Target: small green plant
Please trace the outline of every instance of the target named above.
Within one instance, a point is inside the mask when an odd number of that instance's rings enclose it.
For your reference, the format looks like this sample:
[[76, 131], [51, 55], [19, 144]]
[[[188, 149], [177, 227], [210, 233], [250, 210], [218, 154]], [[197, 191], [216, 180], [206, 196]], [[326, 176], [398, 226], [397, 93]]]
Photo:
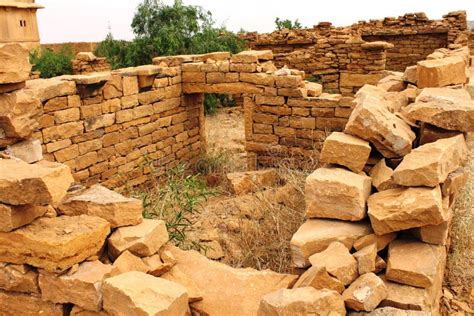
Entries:
[[49, 78], [62, 75], [72, 74], [72, 66], [71, 62], [74, 57], [73, 49], [70, 46], [66, 45], [57, 52], [55, 52], [49, 49], [35, 50], [30, 53], [30, 62], [33, 66], [33, 71], [39, 71], [41, 74], [41, 78]]
[[319, 83], [321, 84], [322, 83], [322, 79], [321, 76], [317, 75], [312, 75], [310, 76], [306, 79], [308, 82]]
[[299, 29], [303, 28], [302, 24], [300, 23], [298, 19], [293, 22], [289, 19], [281, 20], [278, 16], [275, 21], [276, 27], [277, 30], [280, 31], [284, 29]]
[[221, 107], [232, 107], [236, 106], [236, 102], [235, 101], [231, 96], [224, 94], [207, 94], [205, 95], [204, 104], [205, 114], [208, 115], [212, 115], [216, 113], [218, 108]]
[[138, 191], [133, 195], [142, 199], [144, 207], [144, 218], [161, 219], [165, 221], [171, 241], [181, 248], [203, 250], [198, 242], [188, 240], [187, 233], [193, 224], [193, 215], [199, 213], [198, 205], [216, 193], [207, 188], [206, 184], [200, 179], [198, 175], [187, 175], [186, 171], [187, 169], [185, 164], [181, 164], [174, 168], [167, 171], [167, 181], [163, 184], [158, 184], [151, 190], [144, 190]]

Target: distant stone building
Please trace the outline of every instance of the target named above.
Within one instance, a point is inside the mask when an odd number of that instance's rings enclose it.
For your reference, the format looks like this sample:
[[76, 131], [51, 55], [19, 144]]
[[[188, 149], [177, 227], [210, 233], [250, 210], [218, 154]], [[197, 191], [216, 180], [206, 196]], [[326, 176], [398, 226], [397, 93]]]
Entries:
[[35, 0], [0, 0], [0, 43], [15, 42], [25, 44], [27, 48], [32, 49], [38, 47], [40, 43], [40, 39], [36, 14], [37, 10], [43, 8], [42, 5], [35, 3]]

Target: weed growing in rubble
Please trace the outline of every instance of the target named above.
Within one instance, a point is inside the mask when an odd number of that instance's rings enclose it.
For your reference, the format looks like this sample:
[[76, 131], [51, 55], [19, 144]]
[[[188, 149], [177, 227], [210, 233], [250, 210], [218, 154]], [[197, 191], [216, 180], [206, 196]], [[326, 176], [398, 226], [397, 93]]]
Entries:
[[215, 193], [208, 189], [205, 183], [196, 175], [188, 175], [186, 172], [186, 164], [181, 164], [167, 172], [167, 178], [165, 184], [155, 184], [152, 189], [138, 192], [137, 195], [143, 200], [144, 208], [144, 218], [153, 218], [165, 220], [170, 237], [170, 241], [174, 242], [178, 247], [189, 249], [189, 248], [201, 250], [201, 248], [198, 243], [191, 241], [187, 239], [187, 233], [193, 224], [193, 215], [199, 212], [198, 205], [209, 197]]

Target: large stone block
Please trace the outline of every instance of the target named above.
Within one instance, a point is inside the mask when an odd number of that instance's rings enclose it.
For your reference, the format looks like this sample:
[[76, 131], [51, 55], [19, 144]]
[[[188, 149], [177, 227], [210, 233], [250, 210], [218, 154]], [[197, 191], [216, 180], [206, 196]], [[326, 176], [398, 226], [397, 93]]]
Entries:
[[391, 189], [373, 194], [368, 200], [368, 212], [374, 232], [378, 235], [382, 235], [398, 231], [429, 225], [437, 225], [446, 220], [448, 215], [444, 209], [442, 200], [441, 191], [439, 186], [434, 188], [418, 187]]
[[7, 147], [7, 152], [9, 155], [22, 160], [27, 163], [34, 163], [39, 161], [43, 159], [42, 147], [41, 141], [36, 139], [31, 139]]
[[37, 218], [44, 215], [48, 211], [48, 206], [27, 205], [17, 206], [11, 206], [3, 204], [0, 204], [0, 232], [9, 232], [15, 229], [23, 226], [28, 224], [32, 222]]
[[393, 181], [392, 177], [393, 173], [393, 169], [392, 169], [386, 165], [386, 160], [382, 159], [371, 169], [369, 173], [372, 178], [372, 184], [379, 192], [390, 189], [398, 188], [399, 186]]
[[41, 290], [42, 300], [49, 301], [56, 303], [72, 303], [85, 309], [99, 312], [102, 308], [102, 282], [112, 270], [112, 266], [104, 264], [99, 261], [85, 262], [79, 265], [73, 272], [62, 275], [58, 275], [47, 273], [40, 273], [39, 280], [39, 285]]
[[450, 173], [458, 169], [467, 158], [468, 150], [463, 134], [457, 136], [440, 140], [420, 146], [404, 157], [403, 161], [394, 171], [392, 176], [395, 183], [404, 186], [425, 186], [434, 187], [445, 181]]
[[0, 263], [0, 289], [10, 292], [33, 293], [39, 294], [40, 290], [38, 284], [38, 272], [33, 268], [27, 265], [18, 265], [12, 264]]
[[27, 226], [8, 233], [0, 233], [0, 261], [21, 264], [27, 264], [44, 269], [50, 272], [63, 271], [77, 263], [81, 262], [92, 256], [96, 255], [103, 246], [106, 238], [110, 231], [110, 227], [107, 221], [97, 217], [82, 215], [83, 216], [72, 217], [64, 216], [52, 218], [41, 218]]
[[189, 311], [188, 300], [188, 295], [184, 287], [176, 283], [161, 278], [157, 278], [141, 272], [129, 272], [105, 280], [103, 286], [103, 292], [104, 308], [110, 315], [137, 315], [152, 316], [156, 315], [171, 316], [183, 316], [188, 315]]
[[336, 164], [347, 167], [354, 172], [358, 173], [362, 171], [369, 157], [371, 150], [369, 143], [357, 137], [338, 132], [333, 132], [325, 141], [321, 152], [320, 161], [325, 163]]
[[342, 298], [337, 292], [325, 289], [321, 290], [317, 290], [311, 287], [304, 287], [290, 290], [286, 289], [282, 289], [264, 296], [260, 304], [257, 315], [260, 316], [307, 315], [329, 315], [333, 314], [338, 315], [345, 315], [346, 311]]
[[306, 208], [306, 215], [311, 218], [328, 218], [355, 221], [359, 221], [366, 217], [366, 202], [371, 192], [371, 178], [364, 175], [360, 175], [341, 168], [320, 168], [306, 178], [305, 192]]
[[402, 157], [410, 152], [412, 148], [412, 144], [416, 136], [413, 132], [408, 124], [389, 111], [389, 102], [380, 100], [380, 96], [367, 92], [358, 94], [355, 100], [356, 105], [346, 125], [344, 132], [359, 137], [372, 143], [382, 155], [388, 158]]
[[357, 311], [373, 311], [379, 305], [381, 301], [387, 297], [387, 288], [382, 279], [373, 273], [367, 273], [362, 275], [349, 286], [343, 294], [343, 298], [347, 307]]
[[324, 266], [312, 266], [301, 275], [298, 280], [292, 288], [308, 287], [312, 287], [316, 289], [328, 289], [333, 290], [341, 294], [345, 289], [344, 284], [336, 278], [329, 275], [329, 274]]
[[309, 257], [314, 254], [323, 251], [333, 242], [337, 241], [343, 243], [348, 249], [352, 248], [355, 241], [361, 237], [368, 235], [372, 233], [371, 225], [367, 222], [347, 222], [334, 220], [318, 219], [313, 219], [305, 222], [292, 237], [291, 242], [291, 252], [293, 264], [297, 267], [305, 267], [309, 266]]
[[142, 222], [142, 216], [143, 208], [142, 201], [131, 198], [127, 198], [100, 185], [95, 185], [85, 190], [69, 194], [65, 198], [59, 206], [60, 213], [70, 216], [74, 216], [83, 214], [100, 217], [107, 220], [113, 228], [122, 226], [137, 225]]
[[24, 294], [20, 293], [0, 291], [0, 315], [11, 316], [9, 315], [36, 316], [40, 315], [57, 316], [64, 316], [65, 312], [64, 306], [61, 305], [43, 301], [40, 297], [29, 294]]
[[462, 57], [458, 56], [449, 57], [438, 59], [426, 60], [418, 62], [417, 67], [417, 85], [419, 88], [434, 87], [443, 87], [451, 85], [462, 84], [467, 83], [468, 78], [466, 75], [466, 64]]
[[29, 53], [28, 49], [24, 46], [18, 43], [2, 43], [0, 46], [0, 59], [2, 62], [0, 65], [0, 84], [5, 84], [22, 82], [28, 80], [31, 70], [32, 66], [29, 62]]
[[0, 159], [0, 202], [12, 205], [16, 205], [37, 204], [37, 205], [58, 204], [65, 195], [70, 186], [74, 181], [69, 167], [61, 164], [44, 161], [32, 165], [21, 161], [6, 159]]

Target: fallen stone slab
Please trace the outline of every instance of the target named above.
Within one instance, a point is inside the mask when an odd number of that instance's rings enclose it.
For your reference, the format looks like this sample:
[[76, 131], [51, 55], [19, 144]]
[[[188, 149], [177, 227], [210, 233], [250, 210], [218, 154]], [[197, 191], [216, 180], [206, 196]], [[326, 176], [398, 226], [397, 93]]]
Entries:
[[226, 175], [229, 186], [232, 193], [238, 195], [259, 191], [266, 187], [272, 187], [276, 186], [279, 181], [279, 177], [277, 171], [273, 169], [264, 170], [243, 172], [229, 173]]
[[11, 315], [34, 316], [42, 315], [55, 316], [63, 316], [65, 312], [63, 305], [43, 301], [39, 296], [28, 294], [0, 291], [0, 315]]
[[452, 209], [447, 205], [450, 201], [444, 202], [443, 200], [447, 215], [447, 219], [440, 224], [436, 225], [429, 225], [417, 228], [411, 229], [410, 232], [418, 239], [426, 243], [437, 245], [442, 245], [444, 246], [448, 244], [450, 231], [453, 215], [454, 215]]
[[371, 192], [371, 178], [364, 175], [360, 175], [341, 168], [319, 168], [306, 178], [305, 190], [306, 210], [307, 217], [312, 218], [326, 218], [355, 221], [359, 221], [366, 217], [366, 202]]
[[377, 252], [378, 252], [386, 248], [390, 243], [391, 242], [396, 239], [397, 235], [396, 233], [387, 233], [389, 234], [382, 235], [370, 234], [362, 237], [355, 241], [353, 247], [358, 251], [374, 243], [377, 245]]
[[358, 272], [359, 275], [364, 275], [362, 274], [373, 272], [376, 270], [377, 250], [377, 243], [372, 244], [367, 246], [358, 251], [353, 254], [354, 258], [357, 260]]
[[0, 67], [0, 84], [5, 84], [23, 82], [28, 80], [31, 70], [32, 66], [29, 62], [29, 52], [27, 48], [18, 43], [2, 43], [0, 46], [0, 60], [2, 60]]
[[133, 254], [140, 257], [147, 257], [156, 254], [161, 247], [170, 239], [167, 231], [165, 222], [161, 220], [144, 219], [139, 225], [118, 228], [108, 239], [109, 252], [109, 256], [114, 259], [118, 257], [122, 253], [127, 250]]
[[419, 146], [429, 143], [431, 143], [441, 139], [454, 137], [463, 133], [456, 131], [443, 129], [432, 125], [427, 123], [421, 123], [420, 132], [419, 142]]
[[142, 221], [142, 216], [143, 208], [142, 201], [135, 199], [125, 197], [100, 185], [95, 185], [85, 190], [68, 194], [59, 206], [60, 213], [65, 215], [72, 216], [84, 214], [104, 218], [110, 223], [112, 228], [124, 226], [139, 225]]
[[392, 176], [395, 183], [404, 186], [425, 186], [434, 187], [445, 181], [450, 173], [458, 169], [466, 159], [469, 151], [463, 134], [449, 138], [441, 139], [437, 141], [423, 145], [415, 149], [410, 154], [406, 155], [401, 163], [394, 171]]
[[348, 168], [355, 173], [360, 173], [366, 164], [370, 154], [371, 150], [369, 143], [357, 137], [339, 132], [333, 132], [324, 142], [319, 161], [330, 164], [337, 164]]
[[304, 223], [293, 236], [290, 243], [292, 260], [293, 264], [297, 267], [303, 268], [309, 266], [309, 257], [314, 254], [323, 251], [333, 242], [337, 241], [342, 243], [349, 249], [351, 249], [355, 241], [362, 237], [370, 234], [373, 232], [370, 224], [366, 221], [358, 222], [347, 222], [334, 220], [320, 219], [311, 219]]
[[72, 273], [68, 273], [61, 275], [57, 275], [49, 273], [40, 273], [39, 278], [39, 284], [41, 291], [41, 295], [43, 300], [55, 303], [72, 303], [87, 310], [99, 312], [102, 308], [102, 281], [112, 272], [112, 266], [104, 264], [99, 261], [81, 263]]
[[372, 183], [376, 188], [379, 192], [390, 189], [398, 188], [400, 186], [393, 181], [392, 177], [394, 170], [386, 165], [385, 159], [381, 159], [370, 171], [369, 174], [372, 179]]
[[384, 191], [373, 194], [368, 200], [368, 212], [374, 232], [378, 235], [382, 235], [398, 231], [429, 225], [436, 225], [440, 224], [447, 219], [447, 214], [443, 207], [441, 192], [439, 186], [434, 188], [420, 187], [414, 187], [394, 189]]
[[114, 261], [113, 265], [113, 269], [110, 274], [112, 276], [120, 275], [121, 274], [132, 271], [136, 271], [146, 273], [149, 271], [148, 266], [143, 262], [141, 258], [137, 257], [127, 250], [126, 250]]
[[439, 298], [441, 291], [437, 292], [434, 287], [429, 288], [427, 289], [405, 285], [389, 281], [383, 278], [387, 289], [387, 297], [381, 302], [380, 306], [397, 308], [404, 310], [413, 310], [431, 312], [437, 312], [438, 308], [436, 302]]
[[329, 275], [325, 266], [312, 266], [301, 275], [298, 280], [292, 288], [312, 287], [318, 290], [325, 289], [333, 290], [341, 294], [345, 289], [344, 284], [336, 278]]
[[145, 264], [148, 270], [148, 272], [146, 273], [153, 275], [153, 276], [158, 277], [164, 274], [170, 270], [171, 270], [174, 264], [166, 263], [163, 262], [159, 254], [158, 254], [151, 256], [142, 258], [143, 263]]
[[28, 224], [32, 222], [37, 218], [43, 216], [48, 210], [47, 206], [26, 205], [20, 206], [11, 206], [3, 204], [0, 204], [0, 232], [9, 232], [13, 230]]
[[156, 315], [183, 316], [189, 314], [188, 295], [184, 287], [176, 283], [161, 278], [157, 278], [141, 272], [129, 272], [105, 280], [103, 286], [103, 300], [104, 310], [113, 315]]
[[417, 64], [417, 85], [419, 88], [434, 87], [443, 87], [451, 85], [462, 84], [466, 83], [468, 79], [466, 76], [466, 64], [462, 57], [458, 56], [452, 56], [444, 58], [419, 61]]
[[416, 136], [412, 131], [409, 125], [389, 111], [390, 103], [381, 101], [379, 96], [368, 93], [360, 93], [355, 100], [356, 105], [346, 125], [344, 132], [361, 138], [372, 143], [384, 157], [389, 158], [403, 157], [411, 151], [413, 142]]
[[0, 159], [0, 202], [11, 205], [25, 205], [30, 204], [39, 205], [56, 204], [65, 196], [68, 189], [74, 181], [69, 167], [61, 164], [45, 161], [32, 165], [26, 163], [22, 161], [7, 159]]
[[342, 296], [347, 307], [357, 311], [371, 311], [375, 310], [382, 300], [387, 297], [387, 287], [382, 279], [373, 273], [367, 273], [362, 275], [349, 286], [344, 292]]
[[39, 161], [43, 159], [42, 147], [41, 146], [41, 141], [36, 139], [32, 140], [27, 140], [7, 147], [6, 153], [13, 157], [17, 158], [27, 163], [34, 163]]
[[110, 227], [107, 221], [97, 217], [82, 215], [83, 216], [72, 217], [64, 216], [52, 218], [42, 218], [38, 219], [29, 225], [8, 233], [0, 233], [0, 262], [7, 262], [19, 264], [28, 264], [38, 268], [42, 268], [49, 272], [63, 271], [83, 261], [92, 256], [96, 255], [103, 246], [106, 238], [110, 231]]
[[342, 297], [337, 292], [329, 290], [317, 290], [311, 287], [302, 287], [304, 288], [290, 289], [281, 289], [272, 293], [265, 295], [260, 304], [257, 315], [259, 316], [288, 315], [328, 315], [330, 314], [345, 315], [346, 311]]
[[428, 244], [410, 239], [399, 239], [394, 241], [389, 245], [386, 275], [388, 280], [403, 284], [424, 288], [428, 288], [434, 285], [438, 278], [442, 277], [446, 260], [446, 251], [444, 246], [440, 246]]
[[10, 292], [33, 293], [39, 294], [40, 290], [38, 284], [38, 272], [32, 268], [26, 265], [18, 265], [12, 264], [0, 263], [0, 289]]
[[309, 259], [310, 262], [313, 267], [324, 267], [330, 275], [336, 278], [345, 285], [349, 285], [359, 276], [358, 271], [358, 264], [355, 258], [350, 253], [346, 246], [343, 243], [335, 242], [330, 244], [326, 250], [312, 255]]
[[[279, 289], [287, 289], [295, 283], [297, 276], [285, 274], [280, 274], [269, 270], [263, 271], [259, 271], [252, 269], [236, 269], [221, 263], [210, 260], [204, 256], [195, 251], [184, 251], [172, 246], [166, 246], [166, 251], [170, 253], [176, 261], [176, 264], [172, 270], [177, 267], [180, 271], [188, 276], [194, 283], [200, 291], [202, 296], [202, 301], [192, 303], [191, 307], [194, 312], [212, 315], [226, 315], [231, 316], [236, 315], [256, 315], [258, 310], [261, 299], [266, 295]], [[162, 254], [163, 261], [166, 261]]]

